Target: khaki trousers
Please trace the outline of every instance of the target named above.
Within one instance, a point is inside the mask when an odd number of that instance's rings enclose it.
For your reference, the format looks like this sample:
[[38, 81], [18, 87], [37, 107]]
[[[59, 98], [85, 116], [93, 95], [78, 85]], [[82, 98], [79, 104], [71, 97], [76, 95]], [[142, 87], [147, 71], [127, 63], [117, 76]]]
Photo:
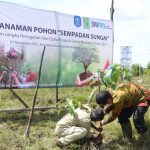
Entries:
[[81, 139], [85, 137], [86, 137], [86, 136], [89, 131], [87, 131], [87, 129], [82, 127], [78, 127], [72, 126], [63, 130], [61, 131], [63, 132], [57, 132], [58, 138], [59, 136], [59, 141], [64, 145], [66, 145], [76, 140]]

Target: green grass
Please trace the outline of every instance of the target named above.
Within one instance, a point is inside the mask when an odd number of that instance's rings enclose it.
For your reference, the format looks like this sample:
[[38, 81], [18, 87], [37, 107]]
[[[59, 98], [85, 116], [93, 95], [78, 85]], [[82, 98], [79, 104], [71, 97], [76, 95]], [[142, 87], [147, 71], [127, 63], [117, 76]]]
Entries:
[[[25, 137], [24, 136], [28, 121], [30, 112], [15, 113], [0, 113], [0, 150], [59, 150], [63, 148], [57, 147], [55, 143], [56, 139], [54, 132], [54, 129], [57, 121], [66, 113], [65, 110], [59, 111], [56, 109], [51, 109], [47, 111], [35, 111], [34, 113], [29, 135], [29, 138]], [[121, 129], [119, 124], [117, 120], [112, 123], [105, 126], [103, 131], [104, 137], [104, 145], [99, 149], [116, 150], [129, 150], [131, 149], [138, 150], [142, 149], [140, 144], [135, 140], [133, 149], [129, 143], [125, 143], [121, 140], [123, 136], [122, 135]], [[90, 88], [59, 88], [59, 100], [64, 102], [66, 97], [73, 99], [75, 104], [79, 101], [82, 103], [87, 101], [90, 94], [91, 90]], [[7, 109], [20, 108], [24, 108], [24, 106], [11, 94], [9, 90], [0, 90], [0, 110]], [[39, 89], [36, 102], [36, 106], [55, 106], [55, 103], [54, 103], [56, 95], [56, 89]], [[34, 89], [17, 89], [16, 92], [31, 108], [32, 105], [32, 100], [34, 93]], [[73, 144], [63, 149], [66, 150], [80, 150], [80, 146]], [[146, 114], [146, 122], [150, 129], [150, 109]], [[143, 77], [143, 84], [148, 87], [150, 79], [149, 77]], [[131, 118], [132, 125], [134, 138], [139, 137], [135, 129]], [[135, 78], [134, 80], [136, 83], [139, 78]]]

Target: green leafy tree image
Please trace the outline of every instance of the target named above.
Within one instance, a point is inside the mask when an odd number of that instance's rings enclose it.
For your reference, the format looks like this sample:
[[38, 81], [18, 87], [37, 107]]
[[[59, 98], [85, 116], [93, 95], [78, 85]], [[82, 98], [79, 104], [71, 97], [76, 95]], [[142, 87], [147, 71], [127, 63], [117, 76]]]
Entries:
[[147, 70], [148, 68], [150, 71], [150, 62], [148, 62], [147, 66]]
[[141, 65], [137, 64], [133, 64], [132, 67], [131, 71], [133, 75], [134, 76], [138, 76], [143, 75], [143, 67]]
[[148, 62], [146, 71], [148, 74], [149, 76], [150, 74], [150, 62]]
[[98, 49], [97, 49], [91, 45], [81, 45], [83, 46], [79, 46], [81, 47], [77, 49], [76, 48], [72, 55], [72, 61], [77, 63], [81, 63], [83, 65], [84, 69], [84, 71], [82, 75], [81, 80], [83, 80], [89, 77], [90, 75], [91, 77], [92, 72], [91, 74], [88, 70], [89, 65], [93, 63], [98, 63], [100, 62], [99, 58]]

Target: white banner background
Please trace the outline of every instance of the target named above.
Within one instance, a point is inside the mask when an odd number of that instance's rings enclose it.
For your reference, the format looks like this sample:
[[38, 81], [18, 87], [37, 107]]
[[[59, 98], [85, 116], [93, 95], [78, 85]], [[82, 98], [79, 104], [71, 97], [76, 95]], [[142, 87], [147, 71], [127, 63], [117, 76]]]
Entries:
[[[84, 69], [82, 63], [76, 63], [72, 61], [72, 55], [76, 49], [87, 49], [91, 50], [98, 51], [99, 63], [91, 63], [88, 68], [91, 72], [97, 72], [97, 69], [101, 68], [102, 70], [108, 60], [112, 64], [113, 42], [112, 38], [113, 30], [113, 26], [111, 21], [90, 18], [70, 15], [56, 12], [29, 8], [22, 6], [4, 2], [0, 2], [0, 46], [5, 48], [4, 49], [5, 56], [12, 47], [20, 54], [23, 48], [25, 50], [25, 56], [22, 64], [22, 68], [27, 63], [32, 65], [32, 69], [36, 70], [38, 73], [39, 64], [42, 50], [45, 45], [46, 47], [46, 52], [43, 64], [42, 75], [40, 84], [48, 86], [55, 86], [59, 75], [59, 84], [64, 85], [71, 85], [75, 84], [75, 80], [76, 74], [81, 73]], [[17, 72], [22, 74], [21, 69]]]

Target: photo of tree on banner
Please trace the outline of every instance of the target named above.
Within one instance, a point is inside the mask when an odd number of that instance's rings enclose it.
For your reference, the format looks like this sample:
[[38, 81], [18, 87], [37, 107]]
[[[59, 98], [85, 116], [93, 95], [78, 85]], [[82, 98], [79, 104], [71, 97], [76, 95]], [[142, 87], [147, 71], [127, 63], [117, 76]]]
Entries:
[[99, 64], [100, 62], [100, 57], [99, 55], [100, 53], [97, 48], [96, 48], [91, 45], [88, 45], [85, 47], [82, 46], [80, 49], [76, 49], [72, 55], [72, 61], [76, 63], [79, 63], [83, 65], [84, 72], [80, 73], [76, 75], [76, 81], [75, 79], [76, 85], [81, 86], [82, 83], [80, 82], [90, 78], [92, 78], [94, 73], [89, 70], [88, 69], [91, 64], [95, 63]]
[[97, 79], [97, 74], [98, 69], [102, 69], [105, 68], [106, 63], [108, 67], [111, 62], [110, 55], [105, 54], [102, 50], [103, 50], [103, 48], [93, 44], [79, 44], [73, 49], [63, 49], [62, 47], [61, 68], [61, 80], [62, 85], [68, 85], [83, 86], [88, 85], [89, 81], [90, 80], [96, 77]]

